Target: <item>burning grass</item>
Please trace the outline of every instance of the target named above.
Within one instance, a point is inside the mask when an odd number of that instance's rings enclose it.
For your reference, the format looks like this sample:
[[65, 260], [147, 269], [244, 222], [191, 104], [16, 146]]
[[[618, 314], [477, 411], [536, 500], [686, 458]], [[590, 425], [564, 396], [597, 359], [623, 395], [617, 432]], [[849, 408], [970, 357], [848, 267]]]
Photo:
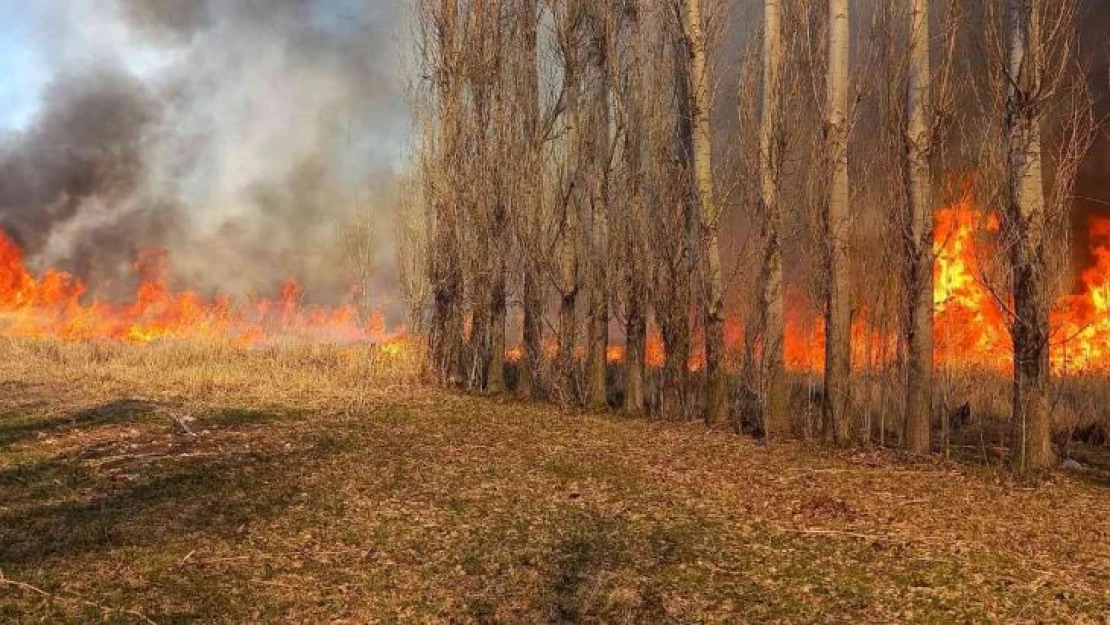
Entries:
[[1100, 622], [1110, 605], [1108, 493], [1105, 486], [1061, 476], [1035, 490], [1017, 489], [1003, 473], [934, 461], [914, 464], [885, 453], [840, 453], [793, 443], [768, 447], [704, 427], [562, 413], [549, 406], [508, 403], [433, 390], [415, 383], [415, 361], [371, 347], [263, 347], [182, 344], [146, 346], [4, 342], [0, 370], [0, 621], [221, 621], [438, 620], [579, 621], [1066, 621]]

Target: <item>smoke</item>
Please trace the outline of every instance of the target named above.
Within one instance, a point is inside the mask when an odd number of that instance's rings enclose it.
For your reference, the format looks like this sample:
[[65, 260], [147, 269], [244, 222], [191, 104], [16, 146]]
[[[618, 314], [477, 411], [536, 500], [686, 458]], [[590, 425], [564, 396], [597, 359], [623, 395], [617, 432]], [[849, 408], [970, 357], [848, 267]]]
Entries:
[[[1110, 29], [1110, 0], [1087, 0], [1084, 4], [1083, 26], [1081, 36], [1081, 53], [1088, 66], [1096, 118], [1103, 121], [1110, 120], [1110, 39], [1106, 36]], [[1092, 214], [1110, 215], [1110, 127], [1103, 126], [1080, 170], [1077, 182], [1077, 212], [1084, 216]]]
[[273, 290], [281, 279], [294, 278], [317, 300], [334, 300], [347, 291], [353, 274], [344, 255], [342, 232], [355, 220], [369, 220], [377, 251], [375, 272], [361, 274], [366, 292], [391, 291], [393, 256], [389, 206], [409, 130], [396, 34], [400, 3], [352, 0], [57, 0], [31, 8], [34, 34], [51, 73], [35, 118], [23, 129], [0, 136], [0, 225], [26, 247], [31, 267], [59, 266], [73, 271], [110, 295], [133, 279], [132, 259], [142, 246], [161, 246], [169, 249], [175, 286], [240, 295]]

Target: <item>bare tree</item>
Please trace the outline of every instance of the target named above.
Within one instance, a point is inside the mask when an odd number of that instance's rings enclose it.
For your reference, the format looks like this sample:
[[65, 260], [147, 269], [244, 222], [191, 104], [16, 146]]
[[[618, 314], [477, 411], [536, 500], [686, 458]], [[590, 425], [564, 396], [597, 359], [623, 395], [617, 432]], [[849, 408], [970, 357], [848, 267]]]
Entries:
[[615, 92], [619, 95], [625, 125], [623, 154], [626, 188], [622, 225], [624, 256], [625, 305], [624, 410], [633, 414], [643, 412], [645, 405], [644, 378], [647, 336], [649, 260], [645, 219], [644, 166], [646, 119], [643, 101], [647, 98], [643, 64], [646, 60], [641, 25], [641, 0], [627, 0], [624, 7], [623, 28], [625, 47], [625, 57], [622, 63], [623, 87]]
[[584, 191], [585, 181], [581, 156], [585, 138], [582, 86], [585, 58], [583, 41], [587, 6], [583, 0], [568, 0], [556, 6], [555, 16], [557, 44], [561, 61], [562, 79], [564, 83], [566, 118], [566, 135], [559, 174], [559, 255], [557, 289], [560, 295], [558, 318], [558, 368], [562, 382], [562, 392], [567, 399], [578, 398], [575, 353], [578, 336], [578, 297], [581, 289], [580, 254], [584, 247], [581, 218], [586, 202]]
[[1013, 436], [1015, 469], [1020, 473], [1047, 468], [1053, 461], [1048, 395], [1049, 373], [1049, 299], [1046, 291], [1044, 245], [1046, 221], [1044, 199], [1040, 119], [1034, 106], [1038, 90], [1044, 78], [1038, 55], [1043, 54], [1038, 5], [1035, 0], [1009, 0], [1007, 7], [1008, 89], [1006, 127], [1009, 199], [1004, 213], [1006, 226], [1013, 229], [1015, 239], [1011, 248], [1015, 315], [1013, 330], [1014, 358]]
[[656, 287], [653, 305], [664, 348], [664, 363], [659, 388], [659, 412], [666, 417], [686, 417], [689, 413], [689, 364], [691, 347], [690, 309], [691, 285], [694, 274], [694, 228], [696, 209], [692, 195], [692, 129], [690, 117], [687, 113], [690, 83], [687, 74], [689, 67], [688, 45], [678, 11], [668, 11], [658, 15], [658, 27], [665, 35], [664, 44], [656, 49], [653, 62], [659, 82], [663, 84], [651, 141], [651, 161], [654, 201], [649, 219], [652, 246], [656, 251], [653, 261], [655, 265]]
[[690, 65], [686, 78], [689, 82], [687, 108], [691, 126], [692, 146], [692, 159], [701, 243], [700, 257], [702, 264], [705, 295], [701, 306], [705, 333], [707, 382], [705, 420], [710, 425], [726, 421], [728, 413], [727, 379], [723, 361], [724, 349], [724, 328], [723, 287], [718, 236], [719, 213], [714, 201], [711, 136], [710, 132], [711, 94], [710, 75], [708, 69], [708, 38], [704, 21], [703, 0], [684, 0], [683, 5], [684, 26]]
[[933, 348], [933, 274], [932, 181], [930, 159], [933, 124], [931, 118], [931, 82], [929, 8], [929, 0], [912, 0], [909, 16], [909, 71], [906, 92], [906, 114], [904, 118], [904, 178], [906, 182], [906, 212], [902, 230], [905, 254], [904, 271], [904, 287], [908, 310], [903, 329], [907, 350], [907, 385], [904, 410], [905, 426], [904, 447], [912, 453], [927, 453], [930, 449], [930, 423], [932, 408]]
[[610, 165], [612, 148], [610, 102], [612, 79], [612, 49], [615, 21], [611, 2], [590, 3], [586, 13], [586, 57], [584, 83], [582, 156], [586, 161], [586, 178], [589, 227], [586, 241], [588, 294], [587, 329], [586, 404], [593, 407], [607, 406], [606, 377], [606, 357], [609, 340], [610, 291], [608, 266], [609, 248]]
[[786, 395], [784, 361], [785, 320], [784, 313], [784, 283], [782, 249], [783, 220], [779, 203], [779, 191], [784, 137], [782, 131], [783, 50], [781, 8], [782, 0], [764, 0], [764, 27], [762, 84], [763, 88], [759, 136], [760, 200], [762, 221], [761, 288], [759, 327], [762, 331], [763, 396], [762, 400], [764, 433], [769, 439], [789, 434], [789, 419], [786, 413]]
[[851, 221], [849, 210], [849, 176], [848, 172], [850, 25], [848, 0], [829, 0], [828, 52], [826, 122], [826, 157], [830, 166], [828, 196], [824, 217], [826, 253], [825, 370], [825, 384], [823, 405], [826, 433], [833, 441], [843, 444], [849, 441], [849, 379], [851, 368], [851, 311], [848, 251]]
[[523, 362], [518, 375], [518, 394], [526, 398], [536, 398], [540, 384], [543, 331], [543, 300], [538, 267], [539, 263], [532, 250], [539, 242], [538, 230], [543, 198], [542, 141], [540, 124], [538, 58], [538, 13], [537, 0], [517, 0], [517, 53], [515, 57], [519, 72], [516, 86], [515, 103], [521, 117], [521, 128], [519, 138], [521, 149], [518, 154], [523, 164], [523, 174], [514, 213], [518, 242], [522, 258], [523, 341]]
[[434, 151], [426, 160], [425, 179], [433, 189], [430, 199], [434, 220], [434, 236], [429, 238], [433, 248], [428, 255], [431, 287], [433, 292], [433, 314], [429, 337], [432, 372], [441, 380], [461, 381], [463, 376], [463, 280], [459, 247], [459, 211], [457, 165], [459, 161], [460, 139], [462, 127], [461, 113], [463, 74], [457, 4], [455, 0], [430, 0], [422, 6], [422, 23], [427, 30], [427, 49], [433, 77], [436, 103], [436, 131]]
[[[1013, 397], [1012, 461], [1016, 474], [1032, 475], [1053, 465], [1049, 346], [1050, 334], [1049, 310], [1054, 295], [1049, 274], [1050, 256], [1060, 257], [1059, 236], [1049, 236], [1066, 221], [1079, 162], [1090, 146], [1095, 130], [1084, 74], [1076, 58], [1076, 31], [1077, 3], [1073, 0], [1006, 0], [1004, 52], [1006, 182], [1002, 228], [1009, 249], [1013, 299], [1014, 392]], [[1042, 134], [1047, 121], [1053, 120], [1055, 140], [1046, 151]]]

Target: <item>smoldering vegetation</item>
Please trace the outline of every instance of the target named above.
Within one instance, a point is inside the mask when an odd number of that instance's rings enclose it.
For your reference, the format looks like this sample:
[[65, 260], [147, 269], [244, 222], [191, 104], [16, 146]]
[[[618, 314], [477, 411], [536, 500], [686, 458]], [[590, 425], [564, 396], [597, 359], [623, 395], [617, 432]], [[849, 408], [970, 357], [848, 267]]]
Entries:
[[151, 245], [169, 249], [174, 281], [183, 288], [244, 294], [272, 291], [283, 278], [303, 283], [308, 298], [328, 302], [358, 294], [383, 299], [395, 283], [390, 213], [409, 127], [395, 36], [401, 8], [393, 3], [318, 0], [236, 1], [121, 0], [102, 4], [72, 0], [37, 4], [28, 9], [36, 49], [49, 76], [34, 119], [0, 137], [0, 225], [23, 246], [34, 269], [57, 265], [89, 281], [102, 297], [129, 293], [136, 250]]

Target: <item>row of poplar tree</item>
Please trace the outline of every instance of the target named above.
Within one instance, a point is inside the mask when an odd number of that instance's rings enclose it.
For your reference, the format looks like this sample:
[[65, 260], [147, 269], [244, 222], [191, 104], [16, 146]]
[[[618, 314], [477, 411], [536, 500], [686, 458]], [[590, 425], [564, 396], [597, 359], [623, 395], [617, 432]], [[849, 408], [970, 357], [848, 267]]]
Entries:
[[[816, 207], [807, 221], [821, 235], [816, 248], [796, 251], [814, 258], [824, 316], [825, 358], [821, 429], [840, 445], [861, 436], [851, 422], [852, 237], [859, 224], [850, 147], [863, 122], [886, 125], [898, 148], [881, 171], [896, 192], [891, 225], [899, 242], [902, 365], [905, 371], [903, 445], [912, 452], [929, 452], [933, 397], [933, 220], [946, 150], [969, 139], [951, 137], [956, 124], [982, 128], [973, 167], [988, 170], [985, 154], [994, 154], [997, 176], [982, 175], [1000, 211], [1012, 296], [1014, 465], [1023, 473], [1052, 464], [1047, 269], [1079, 155], [1090, 142], [1076, 80], [1075, 0], [826, 0], [414, 0], [420, 77], [412, 86], [421, 135], [418, 158], [419, 236], [409, 243], [409, 287], [428, 309], [429, 363], [438, 380], [496, 393], [506, 390], [505, 349], [520, 342], [516, 392], [599, 407], [611, 401], [607, 357], [614, 326], [622, 337], [621, 402], [628, 411], [701, 412], [710, 425], [729, 420], [731, 379], [725, 364], [725, 294], [728, 272], [722, 267], [721, 230], [737, 197], [752, 196], [756, 208], [745, 216], [758, 241], [758, 277], [751, 289], [745, 376], [756, 378], [762, 429], [770, 438], [790, 435], [784, 356], [786, 225], [800, 213], [783, 208], [807, 201]], [[649, 323], [659, 329], [665, 358], [658, 372], [646, 366]], [[726, 51], [740, 49], [740, 74], [758, 77], [730, 90]], [[886, 98], [884, 114], [869, 119], [865, 100]], [[745, 53], [734, 30], [760, 30]], [[694, 351], [705, 355], [694, 385], [688, 363]], [[752, 111], [750, 141], [741, 137], [746, 111]], [[738, 123], [721, 122], [737, 99]], [[963, 104], [972, 92], [980, 94], [978, 108]], [[1057, 141], [1042, 140], [1045, 125]]]

